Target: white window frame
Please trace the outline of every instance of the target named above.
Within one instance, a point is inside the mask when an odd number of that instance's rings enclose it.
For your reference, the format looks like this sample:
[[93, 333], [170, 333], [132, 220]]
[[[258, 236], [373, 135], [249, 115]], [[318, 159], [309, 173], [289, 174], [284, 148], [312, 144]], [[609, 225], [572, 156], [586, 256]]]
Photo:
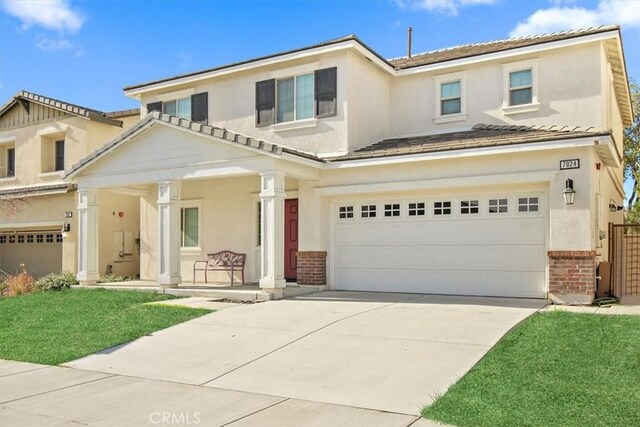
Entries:
[[[428, 213], [429, 206], [427, 200], [421, 201], [408, 201], [406, 208], [406, 218], [416, 218], [427, 217]], [[411, 207], [412, 204], [415, 204], [415, 207]], [[421, 207], [418, 205], [420, 204], [424, 205]], [[422, 210], [422, 214], [418, 213]], [[411, 214], [412, 211], [415, 214]]]
[[[530, 214], [528, 213], [538, 214], [541, 209], [541, 200], [540, 196], [517, 195], [515, 199], [517, 207], [515, 212], [518, 214]], [[536, 203], [531, 203], [532, 198], [538, 199]], [[536, 206], [536, 210], [532, 211], [530, 206]], [[525, 204], [521, 203], [520, 199], [526, 199]], [[519, 209], [522, 207], [526, 207], [526, 210], [522, 211]]]
[[190, 109], [190, 113], [189, 117], [182, 117], [178, 115], [178, 101], [187, 100], [190, 104], [191, 102], [191, 97], [189, 96], [185, 96], [187, 97], [182, 97], [165, 100], [162, 105], [163, 114], [167, 114], [164, 110], [166, 104], [170, 102], [175, 102], [176, 106], [176, 113], [175, 117], [183, 118], [189, 120], [191, 120], [192, 116], [191, 106]]
[[[492, 196], [487, 198], [487, 214], [492, 215], [496, 214], [501, 215], [510, 214], [511, 209], [510, 208], [510, 197], [506, 196]], [[491, 212], [491, 208], [496, 208], [496, 212]], [[493, 205], [491, 202], [495, 200], [497, 204]], [[505, 208], [505, 210], [501, 212], [501, 208]], [[502, 201], [506, 201], [506, 204], [501, 203]]]
[[[449, 217], [453, 215], [455, 211], [454, 208], [454, 204], [453, 200], [449, 199], [439, 199], [433, 201], [433, 217], [440, 218], [445, 217]], [[437, 204], [442, 204], [438, 207]], [[450, 212], [445, 212], [446, 209]], [[448, 206], [444, 205], [448, 203]]]
[[[515, 62], [502, 65], [503, 75], [503, 101], [502, 110], [504, 115], [508, 115], [515, 114], [533, 112], [541, 110], [538, 95], [538, 90], [539, 86], [538, 81], [538, 58], [528, 60]], [[510, 74], [514, 72], [529, 70], [531, 70], [532, 86], [532, 102], [528, 104], [516, 105], [514, 106], [510, 105]]]
[[[376, 203], [364, 203], [359, 205], [360, 214], [358, 218], [368, 220], [376, 219], [380, 218], [378, 214], [379, 212], [378, 207]], [[373, 213], [373, 215], [370, 214]], [[365, 215], [366, 212], [366, 217]]]
[[[402, 216], [402, 203], [398, 201], [394, 201], [390, 202], [384, 202], [382, 206], [383, 208], [383, 218], [390, 219], [400, 219]], [[389, 206], [389, 209], [386, 207]], [[389, 215], [386, 214], [389, 213]]]
[[[461, 216], [473, 216], [481, 214], [481, 201], [477, 198], [466, 198], [459, 200], [459, 207], [460, 211], [459, 212]], [[463, 206], [463, 203], [467, 203], [467, 206]], [[477, 212], [473, 212], [474, 208]], [[467, 210], [467, 212], [464, 211]]]
[[203, 236], [202, 219], [203, 215], [202, 204], [202, 200], [189, 200], [181, 201], [180, 206], [180, 217], [182, 217], [182, 210], [185, 208], [198, 208], [198, 247], [183, 247], [182, 244], [183, 237], [181, 231], [179, 236], [180, 240], [180, 248], [181, 254], [191, 254], [198, 255], [202, 253], [202, 240]]
[[[461, 72], [445, 74], [434, 77], [435, 87], [434, 85], [435, 115], [433, 119], [436, 124], [447, 123], [467, 120], [468, 116], [467, 109], [466, 82], [466, 71]], [[460, 80], [460, 113], [448, 114], [443, 115], [441, 111], [441, 85], [448, 83], [455, 82]]]
[[[273, 126], [280, 126], [295, 123], [316, 122], [315, 113], [315, 95], [314, 98], [314, 104], [311, 118], [297, 119], [297, 98], [296, 94], [297, 90], [297, 78], [304, 76], [311, 75], [313, 84], [312, 92], [315, 93], [315, 71], [308, 71], [310, 72], [305, 72], [287, 76], [283, 76], [276, 79], [275, 102], [275, 122]], [[293, 119], [289, 121], [278, 122], [278, 86], [281, 81], [288, 80], [293, 79]]]
[[[338, 208], [337, 213], [337, 220], [347, 221], [356, 219], [356, 205], [350, 204], [344, 203], [346, 204], [340, 204], [336, 207]], [[341, 210], [344, 209], [344, 211]], [[341, 216], [344, 215], [344, 217]]]

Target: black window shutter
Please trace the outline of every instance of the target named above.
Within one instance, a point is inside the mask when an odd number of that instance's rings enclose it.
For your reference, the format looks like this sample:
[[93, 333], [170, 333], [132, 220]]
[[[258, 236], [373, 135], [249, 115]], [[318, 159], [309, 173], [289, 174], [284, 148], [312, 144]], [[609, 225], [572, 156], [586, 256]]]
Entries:
[[337, 114], [337, 68], [335, 67], [315, 71], [315, 114], [318, 118], [334, 116]]
[[148, 103], [147, 106], [147, 113], [149, 113], [153, 111], [157, 111], [162, 112], [162, 101], [157, 101], [159, 102]]
[[197, 122], [202, 122], [206, 123], [208, 119], [208, 93], [206, 92], [191, 95], [191, 116], [192, 121]]
[[276, 123], [275, 122], [275, 79], [256, 82], [256, 126], [264, 126]]

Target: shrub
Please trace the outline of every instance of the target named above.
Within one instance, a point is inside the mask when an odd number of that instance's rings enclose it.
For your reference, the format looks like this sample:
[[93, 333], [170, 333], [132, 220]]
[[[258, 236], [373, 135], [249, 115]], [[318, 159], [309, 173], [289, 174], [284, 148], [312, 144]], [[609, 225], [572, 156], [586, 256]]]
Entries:
[[36, 281], [35, 286], [38, 290], [47, 291], [59, 291], [65, 289], [69, 289], [73, 285], [78, 285], [78, 281], [76, 279], [74, 274], [69, 272], [62, 272], [60, 273], [52, 273], [45, 276], [41, 278]]
[[30, 293], [35, 290], [34, 285], [34, 280], [33, 276], [25, 272], [23, 272], [13, 276], [9, 276], [5, 281], [3, 288], [3, 296], [15, 296], [22, 295]]
[[134, 276], [120, 276], [113, 274], [108, 274], [100, 277], [100, 278], [97, 283], [109, 283], [120, 282], [136, 280], [138, 279]]

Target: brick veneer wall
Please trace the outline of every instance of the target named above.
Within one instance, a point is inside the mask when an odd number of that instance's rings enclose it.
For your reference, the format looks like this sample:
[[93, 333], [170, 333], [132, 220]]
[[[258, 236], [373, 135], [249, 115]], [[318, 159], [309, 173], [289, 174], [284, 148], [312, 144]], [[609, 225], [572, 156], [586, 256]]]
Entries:
[[554, 294], [572, 294], [593, 295], [596, 287], [596, 268], [595, 251], [548, 251], [549, 263], [549, 293]]
[[302, 252], [297, 252], [297, 283], [300, 285], [308, 285], [321, 286], [326, 285], [326, 263], [327, 251], [304, 251]]

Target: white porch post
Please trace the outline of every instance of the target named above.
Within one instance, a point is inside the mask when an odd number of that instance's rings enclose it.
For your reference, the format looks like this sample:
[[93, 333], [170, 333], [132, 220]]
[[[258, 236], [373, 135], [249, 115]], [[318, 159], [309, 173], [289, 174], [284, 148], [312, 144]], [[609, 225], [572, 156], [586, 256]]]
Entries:
[[78, 267], [77, 280], [82, 284], [95, 284], [99, 278], [98, 269], [98, 193], [96, 189], [79, 189], [78, 192]]
[[178, 181], [160, 181], [158, 184], [158, 198], [157, 202], [158, 208], [159, 230], [159, 260], [158, 283], [164, 286], [174, 286], [181, 283], [180, 260], [180, 215], [181, 183]]
[[260, 287], [267, 292], [273, 293], [275, 298], [281, 298], [285, 287], [284, 270], [284, 211], [285, 189], [285, 173], [278, 171], [261, 172], [261, 227], [262, 231], [261, 254], [261, 272]]

